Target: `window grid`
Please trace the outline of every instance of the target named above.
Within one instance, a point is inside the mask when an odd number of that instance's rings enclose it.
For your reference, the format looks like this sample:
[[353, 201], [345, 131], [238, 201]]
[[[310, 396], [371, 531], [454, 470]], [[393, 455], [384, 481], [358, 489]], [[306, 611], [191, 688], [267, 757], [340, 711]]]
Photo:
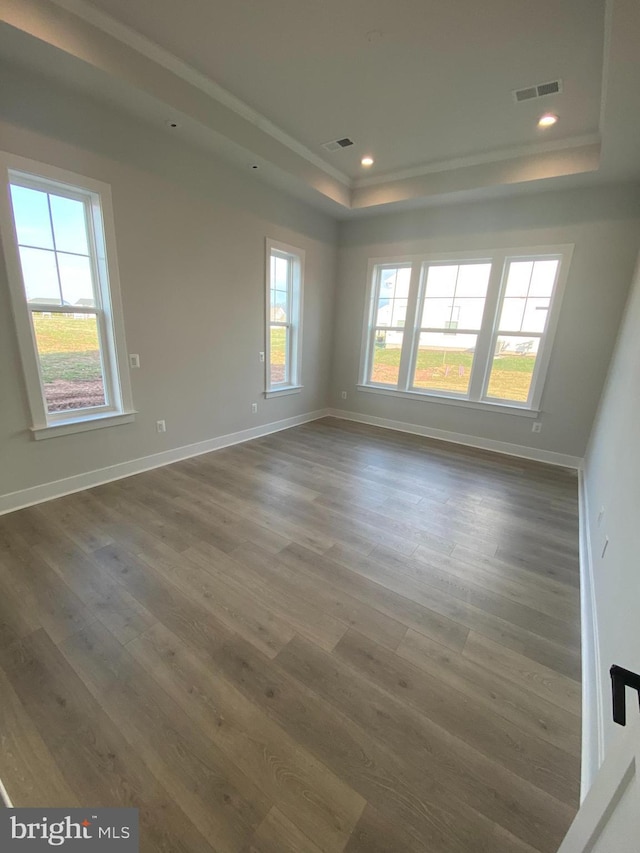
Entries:
[[[50, 236], [52, 246], [30, 245], [17, 239], [28, 311], [37, 354], [41, 393], [47, 416], [51, 422], [62, 421], [71, 415], [94, 414], [111, 410], [114, 397], [110, 372], [104, 356], [106, 333], [104, 312], [101, 305], [100, 292], [96, 285], [95, 243], [89, 209], [91, 202], [90, 195], [82, 193], [59, 193], [30, 179], [21, 179], [19, 175], [10, 173], [10, 189], [21, 188], [41, 193], [46, 197]], [[40, 329], [47, 316], [73, 319], [79, 315], [89, 321], [94, 319], [97, 345], [99, 379], [93, 380], [101, 386], [92, 393], [78, 397], [75, 401], [68, 399], [61, 403], [52, 398], [44, 363], [47, 356], [42, 352], [42, 342], [46, 336]], [[25, 265], [22, 252], [24, 248], [50, 253], [54, 258], [60, 305], [36, 298], [29, 299]], [[57, 229], [52, 209], [52, 197], [76, 201], [82, 205], [84, 238], [87, 246], [87, 253], [61, 250], [58, 245]], [[60, 255], [87, 258], [90, 279], [91, 305], [71, 304], [65, 298]], [[57, 325], [65, 336], [64, 322], [61, 318], [50, 325]], [[17, 231], [18, 218], [14, 211]]]
[[[363, 340], [361, 375], [362, 386], [407, 396], [422, 396], [533, 410], [539, 406], [564, 284], [573, 246], [555, 246], [548, 249], [487, 252], [485, 256], [432, 259], [416, 256], [393, 261], [370, 262], [370, 305]], [[410, 270], [411, 284], [404, 327], [376, 324], [382, 271], [401, 268]], [[530, 263], [529, 276], [523, 299], [522, 321], [518, 330], [502, 329], [501, 319], [507, 296], [509, 274], [513, 265]], [[442, 304], [436, 306], [437, 322], [429, 325], [429, 290], [427, 282], [430, 268], [457, 266], [454, 285], [447, 296], [437, 295], [433, 299], [448, 299], [449, 309], [442, 311]], [[396, 369], [383, 377], [376, 363], [376, 337], [389, 332], [403, 335], [396, 342], [402, 353], [394, 358]], [[486, 295], [458, 296], [461, 270], [475, 266], [484, 266], [486, 277], [482, 290]], [[451, 366], [445, 347], [441, 369], [417, 373], [420, 360], [425, 368], [425, 351], [436, 349], [447, 339], [457, 342], [453, 348], [458, 354]], [[452, 328], [456, 306], [460, 306], [460, 316], [464, 315], [464, 299], [482, 299], [482, 312], [477, 304], [459, 328]], [[544, 309], [544, 317], [536, 320], [539, 328], [526, 331], [524, 325], [525, 307], [532, 306], [527, 315], [536, 317], [533, 310]], [[424, 335], [438, 337], [438, 347], [428, 346], [435, 342]], [[535, 291], [532, 284], [538, 268], [538, 284]], [[522, 340], [522, 345], [517, 341], [502, 341], [506, 337]], [[545, 293], [540, 290], [540, 281], [544, 283]], [[438, 373], [438, 385], [432, 377]]]
[[134, 420], [128, 374], [122, 369], [126, 363], [126, 348], [120, 300], [110, 193], [106, 184], [14, 155], [0, 152], [0, 170], [6, 190], [0, 195], [0, 226], [4, 243], [10, 293], [32, 421], [31, 433], [36, 440]]
[[[402, 366], [400, 357], [397, 364], [393, 363], [396, 359], [382, 359], [384, 349], [385, 355], [393, 350], [402, 352], [407, 321], [408, 306], [410, 295], [410, 281], [406, 287], [406, 296], [398, 296], [399, 274], [406, 270], [411, 277], [411, 265], [382, 265], [377, 268], [376, 281], [372, 293], [371, 314], [373, 323], [369, 337], [369, 351], [370, 355], [367, 374], [370, 383], [383, 386], [392, 386], [398, 384]], [[393, 293], [386, 297], [382, 295], [383, 277], [384, 273], [393, 273]], [[404, 308], [405, 316], [402, 324], [392, 324], [391, 320], [398, 320], [397, 303], [405, 303]], [[380, 323], [380, 314], [388, 306], [389, 323]]]
[[266, 337], [265, 366], [266, 370], [265, 387], [267, 394], [294, 391], [300, 388], [302, 294], [304, 253], [300, 250], [267, 239]]

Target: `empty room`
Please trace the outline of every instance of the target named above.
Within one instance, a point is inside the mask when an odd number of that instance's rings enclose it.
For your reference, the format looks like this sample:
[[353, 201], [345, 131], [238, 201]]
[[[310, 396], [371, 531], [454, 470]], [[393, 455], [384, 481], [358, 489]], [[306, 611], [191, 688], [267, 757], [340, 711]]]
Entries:
[[640, 574], [640, 270], [640, 5], [637, 0], [435, 1], [335, 0], [0, 0], [0, 850], [93, 849], [179, 853], [637, 853], [640, 806]]

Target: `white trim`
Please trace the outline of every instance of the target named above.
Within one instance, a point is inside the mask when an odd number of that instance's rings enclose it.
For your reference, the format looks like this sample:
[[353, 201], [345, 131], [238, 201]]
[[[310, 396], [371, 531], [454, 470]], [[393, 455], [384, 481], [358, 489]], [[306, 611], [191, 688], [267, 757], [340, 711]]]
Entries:
[[586, 471], [583, 466], [579, 471], [579, 534], [580, 562], [581, 624], [582, 698], [582, 750], [581, 773], [581, 803], [583, 802], [593, 783], [604, 758], [604, 701], [602, 683], [599, 672], [600, 650], [595, 592]]
[[267, 435], [325, 417], [329, 414], [329, 409], [322, 409], [220, 436], [114, 465], [106, 468], [98, 469], [0, 496], [0, 515], [69, 494], [179, 461]]
[[267, 399], [280, 396], [284, 396], [292, 394], [300, 393], [303, 389], [304, 386], [300, 385], [293, 385], [291, 386], [287, 386], [280, 388], [273, 388], [270, 390], [264, 392], [264, 395]]
[[457, 433], [404, 422], [337, 409], [330, 409], [328, 414], [333, 417], [371, 425], [402, 432], [418, 435], [443, 441], [495, 452], [507, 455], [567, 468], [579, 470], [582, 466], [583, 458], [565, 454], [464, 434]]
[[600, 145], [602, 136], [597, 132], [578, 136], [569, 137], [565, 139], [540, 142], [508, 148], [494, 149], [476, 154], [447, 160], [434, 161], [418, 166], [377, 175], [357, 178], [352, 181], [353, 190], [391, 182], [420, 177], [435, 173], [488, 164], [500, 163], [504, 161], [535, 156], [593, 145]]
[[[100, 416], [108, 422], [116, 416], [130, 415], [134, 412], [129, 373], [117, 259], [111, 190], [108, 184], [64, 169], [0, 150], [0, 231], [5, 241], [5, 257], [12, 308], [30, 411], [33, 437], [40, 438], [82, 430], [81, 424], [85, 420], [93, 425]], [[32, 317], [33, 311], [46, 310], [46, 306], [28, 302], [19, 253], [17, 233], [9, 188], [14, 179], [18, 185], [35, 188], [82, 201], [85, 211], [89, 258], [91, 263], [95, 306], [89, 313], [95, 314], [98, 331], [106, 405], [85, 410], [85, 418], [79, 410], [48, 414]], [[60, 307], [53, 314], [72, 314], [74, 306]], [[66, 430], [59, 429], [64, 423]]]
[[486, 411], [490, 411], [527, 417], [535, 419], [540, 415], [540, 411], [519, 406], [493, 402], [489, 400], [483, 400], [475, 401], [453, 396], [448, 396], [443, 393], [439, 394], [432, 392], [424, 392], [413, 390], [400, 390], [374, 385], [363, 385], [355, 385], [358, 391], [417, 400], [427, 402], [441, 403]]
[[30, 428], [35, 440], [42, 440], [64, 435], [130, 423], [135, 420], [136, 411], [115, 414], [109, 412], [73, 420], [66, 420], [57, 424], [53, 423], [47, 426]]
[[[275, 392], [290, 392], [301, 387], [303, 315], [305, 260], [305, 250], [272, 239], [267, 237], [265, 241], [265, 342], [264, 346], [265, 358], [265, 397]], [[271, 386], [271, 329], [274, 324], [271, 320], [271, 261], [274, 253], [285, 256], [289, 264], [288, 280], [288, 320], [286, 324], [274, 323], [289, 329], [286, 359], [286, 384]]]
[[[431, 396], [478, 404], [482, 403], [533, 412], [534, 417], [539, 414], [565, 287], [573, 255], [574, 243], [549, 246], [514, 247], [434, 254], [429, 251], [368, 259], [358, 381], [359, 390], [381, 388], [370, 381], [374, 356], [375, 335], [383, 328], [375, 324], [382, 269], [410, 269], [411, 282], [407, 299], [406, 323], [403, 328], [385, 327], [387, 331], [402, 333], [400, 363], [396, 385], [382, 386], [383, 390], [418, 396]], [[479, 330], [459, 330], [463, 334], [476, 334], [476, 348], [467, 393], [463, 396], [413, 387], [420, 336], [427, 329], [420, 325], [426, 277], [429, 267], [444, 264], [490, 264], [491, 268], [484, 304], [482, 321]], [[511, 263], [523, 261], [541, 261], [546, 259], [556, 260], [558, 264], [543, 331], [533, 333], [500, 331], [500, 320]], [[488, 389], [494, 361], [493, 352], [499, 335], [539, 338], [539, 344], [527, 399], [522, 406], [512, 400], [488, 397]]]

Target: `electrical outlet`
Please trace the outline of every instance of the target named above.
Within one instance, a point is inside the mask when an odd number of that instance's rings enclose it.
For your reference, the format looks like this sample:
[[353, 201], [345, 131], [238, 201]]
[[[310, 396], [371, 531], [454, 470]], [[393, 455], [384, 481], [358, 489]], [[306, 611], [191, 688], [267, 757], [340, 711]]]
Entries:
[[347, 393], [346, 391], [342, 391], [341, 394], [341, 398], [344, 400], [348, 399], [347, 398]]
[[537, 421], [532, 424], [532, 432], [535, 433], [541, 433], [542, 429], [542, 423]]
[[140, 358], [138, 354], [130, 354], [129, 357], [129, 363], [131, 368], [139, 368], [140, 366]]
[[262, 350], [260, 353], [259, 351], [259, 359], [260, 363], [264, 363], [265, 361], [265, 354]]
[[156, 429], [158, 433], [165, 433], [166, 431], [166, 421], [164, 420], [158, 420], [156, 423]]
[[256, 414], [258, 410], [258, 404], [256, 403], [252, 403], [251, 406], [251, 412], [254, 414]]

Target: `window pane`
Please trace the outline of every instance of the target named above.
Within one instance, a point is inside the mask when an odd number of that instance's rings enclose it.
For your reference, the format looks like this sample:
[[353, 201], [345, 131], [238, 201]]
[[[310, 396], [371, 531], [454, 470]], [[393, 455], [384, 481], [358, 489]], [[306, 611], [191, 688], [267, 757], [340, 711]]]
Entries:
[[271, 316], [270, 318], [272, 322], [289, 322], [288, 297], [288, 293], [278, 290], [271, 290]]
[[529, 293], [529, 296], [542, 297], [551, 297], [553, 291], [559, 260], [553, 260], [535, 261], [534, 266]]
[[378, 302], [378, 307], [375, 322], [376, 326], [398, 326], [402, 327], [405, 325], [407, 308], [407, 299], [394, 299], [390, 300], [382, 298]]
[[105, 393], [100, 354], [96, 314], [88, 314], [79, 319], [70, 314], [48, 314], [35, 312], [32, 316], [43, 383], [46, 406], [49, 413], [105, 405]]
[[419, 388], [466, 394], [468, 390], [476, 342], [476, 335], [468, 335], [429, 333], [421, 333], [420, 337], [413, 383], [413, 388]]
[[524, 298], [504, 298], [499, 326], [499, 329], [503, 331], [520, 331], [522, 327], [523, 316], [527, 300]]
[[455, 291], [458, 269], [458, 265], [445, 265], [435, 266], [431, 265], [428, 269], [426, 287], [426, 297], [453, 297]]
[[88, 257], [57, 252], [57, 256], [63, 295], [64, 303], [71, 305], [82, 305], [90, 307], [95, 307], [90, 261]]
[[498, 336], [487, 393], [489, 397], [518, 402], [527, 402], [528, 398], [540, 341], [538, 337], [528, 338], [520, 336]]
[[60, 292], [56, 264], [55, 255], [53, 251], [21, 247], [19, 250], [23, 277], [27, 300], [59, 305], [61, 304]]
[[480, 264], [460, 264], [456, 289], [456, 297], [472, 297], [484, 299], [487, 291], [491, 269], [491, 263], [486, 263]]
[[270, 349], [269, 353], [270, 367], [270, 385], [285, 384], [288, 380], [288, 372], [287, 368], [289, 344], [289, 327], [271, 327], [270, 332]]
[[471, 264], [431, 266], [428, 272], [421, 324], [421, 328], [460, 329], [479, 330], [482, 323], [485, 300], [491, 268], [491, 264], [486, 263]]
[[526, 332], [543, 332], [545, 327], [550, 302], [550, 298], [530, 298], [526, 300], [526, 306], [523, 319], [522, 330]]
[[529, 288], [533, 267], [533, 262], [529, 261], [523, 262], [510, 262], [505, 295], [506, 297], [526, 297]]
[[398, 382], [399, 370], [403, 337], [403, 333], [376, 329], [374, 333], [374, 348], [370, 380], [371, 382], [396, 386]]
[[85, 216], [85, 205], [80, 201], [50, 194], [50, 201], [54, 230], [56, 250], [64, 252], [70, 252], [88, 255], [88, 246]]
[[288, 288], [288, 271], [289, 261], [282, 257], [277, 256], [272, 256], [272, 286], [279, 290], [286, 291]]
[[411, 272], [411, 268], [385, 268], [380, 271], [379, 299], [407, 298], [409, 291]]
[[11, 196], [15, 225], [19, 244], [42, 248], [53, 249], [53, 242], [47, 197], [47, 193], [14, 185], [11, 185]]
[[421, 323], [421, 328], [440, 328], [442, 329], [451, 328], [450, 323], [455, 322], [454, 313], [457, 318], [457, 312], [453, 312], [454, 306], [453, 296], [449, 298], [426, 298], [424, 301], [423, 313]]

